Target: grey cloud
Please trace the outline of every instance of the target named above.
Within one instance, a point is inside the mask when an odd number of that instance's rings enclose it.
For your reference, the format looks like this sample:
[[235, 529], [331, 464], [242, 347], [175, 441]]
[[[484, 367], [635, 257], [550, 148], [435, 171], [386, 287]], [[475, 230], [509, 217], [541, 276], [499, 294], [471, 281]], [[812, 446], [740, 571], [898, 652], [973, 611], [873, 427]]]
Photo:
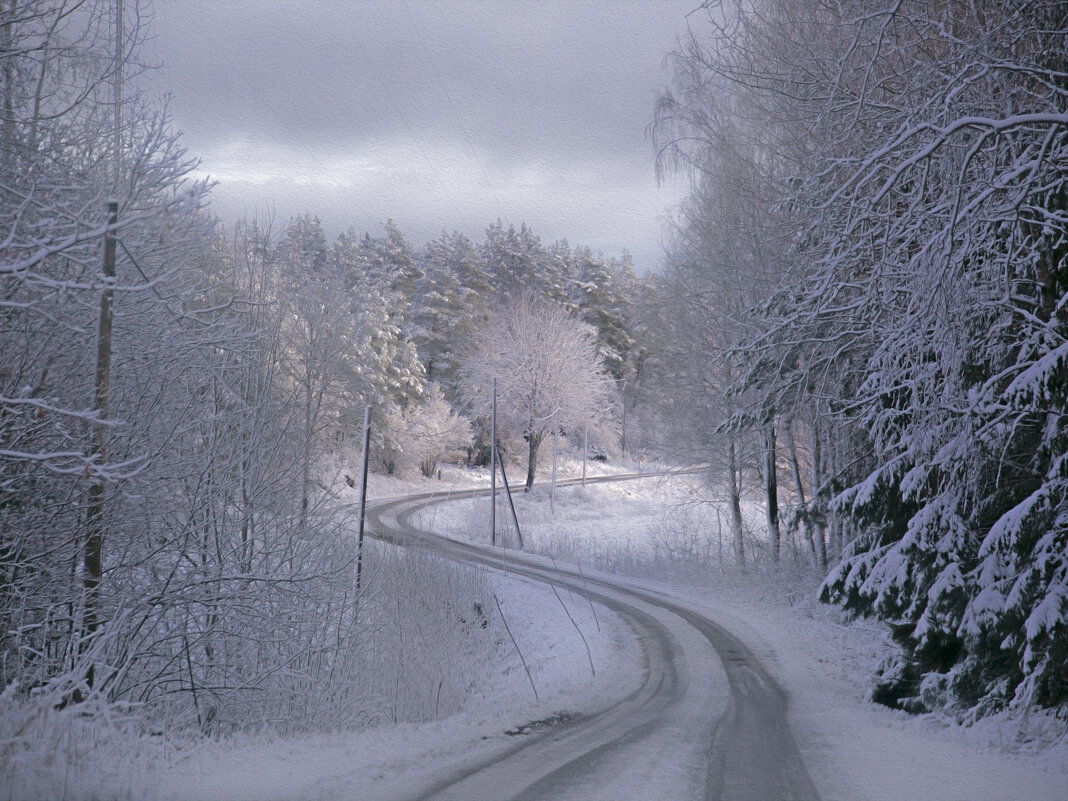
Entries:
[[[347, 210], [365, 218], [394, 216], [405, 231], [430, 226], [415, 216], [439, 221], [450, 216], [476, 218], [479, 227], [498, 216], [523, 218], [538, 230], [565, 205], [577, 229], [585, 212], [602, 240], [609, 241], [612, 211], [601, 198], [620, 196], [619, 218], [668, 199], [653, 186], [650, 145], [643, 139], [657, 90], [668, 82], [660, 63], [695, 0], [632, 3], [602, 2], [461, 3], [453, 2], [290, 2], [157, 0], [155, 57], [168, 66], [157, 78], [157, 89], [173, 92], [172, 109], [191, 149], [204, 159], [204, 168], [232, 186], [217, 193], [220, 205], [267, 205], [273, 187], [279, 213], [290, 214], [289, 203], [303, 201], [326, 218], [336, 215], [315, 205], [316, 197], [336, 203], [348, 194]], [[329, 192], [261, 171], [259, 181], [245, 180], [257, 170], [247, 164], [241, 181], [235, 167], [242, 155], [255, 160], [272, 151], [281, 163], [307, 160], [309, 172], [363, 159], [368, 165], [360, 181], [342, 175]], [[377, 169], [419, 182], [419, 187], [389, 187], [366, 179]], [[561, 191], [543, 190], [549, 207], [523, 195], [523, 184], [534, 187], [536, 175]], [[653, 257], [656, 222], [649, 220], [644, 244], [618, 242]], [[566, 230], [542, 233], [544, 238], [580, 236]], [[375, 211], [375, 195], [391, 210]], [[586, 192], [586, 198], [561, 195], [563, 191]], [[474, 171], [460, 176], [453, 167]], [[445, 227], [462, 227], [459, 218]]]

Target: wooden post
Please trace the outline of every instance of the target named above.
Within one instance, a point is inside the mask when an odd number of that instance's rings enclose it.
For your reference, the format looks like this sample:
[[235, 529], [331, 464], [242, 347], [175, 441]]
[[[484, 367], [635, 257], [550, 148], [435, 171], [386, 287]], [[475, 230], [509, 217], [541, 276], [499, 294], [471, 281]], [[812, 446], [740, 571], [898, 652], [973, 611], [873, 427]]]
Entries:
[[356, 576], [356, 590], [358, 594], [361, 588], [362, 568], [362, 550], [364, 537], [366, 502], [369, 454], [370, 422], [371, 406], [366, 406], [365, 411], [363, 429], [363, 444], [361, 460], [361, 483], [359, 506], [358, 544]]
[[499, 450], [497, 456], [503, 483], [513, 519], [520, 547], [523, 548], [524, 546], [522, 535], [509, 484], [503, 463], [500, 459]]
[[[94, 386], [94, 410], [97, 416], [94, 432], [93, 463], [99, 470], [106, 460], [107, 433], [106, 423], [110, 380], [113, 284], [116, 273], [116, 238], [114, 230], [117, 223], [118, 201], [108, 201], [108, 224], [104, 240], [103, 283], [98, 324], [97, 356]], [[83, 585], [85, 592], [84, 624], [86, 632], [91, 635], [100, 627], [97, 612], [100, 585], [102, 574], [102, 558], [104, 514], [104, 477], [95, 475], [91, 480], [88, 492], [87, 533], [84, 551]], [[88, 678], [91, 687], [92, 677], [91, 671]]]
[[582, 475], [582, 486], [586, 487], [587, 460], [588, 448], [588, 417], [587, 417], [584, 424], [584, 445], [583, 452]]
[[558, 410], [554, 414], [553, 458], [550, 501], [550, 511], [553, 516], [555, 513], [555, 493], [557, 474], [558, 433], [558, 425], [555, 419]]
[[495, 545], [496, 491], [496, 468], [498, 461], [497, 441], [495, 429], [496, 419], [496, 378], [493, 378], [491, 384], [492, 388], [491, 421], [491, 504], [490, 515], [491, 545]]

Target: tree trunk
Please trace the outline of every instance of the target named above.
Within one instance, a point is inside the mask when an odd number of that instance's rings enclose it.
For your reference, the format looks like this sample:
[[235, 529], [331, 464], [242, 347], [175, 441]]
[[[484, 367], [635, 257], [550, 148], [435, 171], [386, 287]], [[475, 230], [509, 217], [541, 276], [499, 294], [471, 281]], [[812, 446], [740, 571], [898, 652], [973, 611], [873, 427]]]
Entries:
[[[829, 509], [828, 514], [828, 524], [829, 528], [828, 535], [829, 559], [836, 561], [841, 557], [843, 542], [843, 532], [842, 521], [839, 515], [832, 513]], [[841, 456], [840, 435], [833, 431], [828, 437], [829, 454], [828, 467], [828, 476], [834, 478], [841, 476], [841, 466], [843, 462]]]
[[734, 553], [736, 564], [745, 573], [746, 566], [743, 535], [743, 527], [740, 506], [740, 484], [738, 475], [735, 440], [733, 432], [728, 432], [727, 461], [727, 490], [730, 513], [730, 523], [732, 532]]
[[821, 571], [826, 572], [827, 566], [827, 557], [825, 533], [826, 525], [826, 519], [825, 510], [815, 508], [821, 503], [820, 496], [822, 481], [821, 465], [820, 428], [818, 421], [818, 416], [814, 416], [811, 431], [811, 444], [810, 449], [811, 475], [813, 498], [812, 503], [816, 514], [812, 515], [812, 530], [811, 535], [816, 548], [816, 558]]
[[[102, 556], [104, 537], [104, 511], [105, 476], [94, 476], [88, 490], [87, 534], [84, 548], [83, 583], [85, 594], [83, 619], [86, 633], [91, 636], [99, 629], [99, 597], [102, 574]], [[103, 468], [106, 462], [107, 430], [102, 422], [107, 418], [110, 386], [113, 290], [110, 282], [104, 284], [101, 294], [98, 326], [97, 355], [94, 385], [94, 409], [99, 417], [94, 430], [94, 455], [97, 466]], [[105, 234], [104, 243], [103, 276], [106, 282], [116, 276], [116, 235], [110, 230]], [[108, 201], [108, 226], [116, 226], [118, 205], [116, 201]], [[92, 688], [94, 678], [93, 667], [90, 665], [87, 681]]]
[[305, 378], [307, 383], [306, 388], [304, 416], [305, 416], [304, 439], [302, 446], [301, 521], [302, 529], [306, 526], [310, 501], [312, 431], [313, 427], [312, 416], [312, 390], [310, 384], [311, 380], [310, 376]]
[[528, 468], [524, 492], [529, 492], [534, 481], [536, 468], [537, 453], [541, 440], [541, 434], [536, 434], [532, 432], [528, 434], [529, 453], [528, 462]]
[[768, 528], [768, 534], [773, 562], [778, 563], [780, 559], [781, 541], [777, 495], [776, 452], [775, 432], [773, 423], [769, 422], [762, 428], [761, 435], [763, 455], [763, 473], [766, 507], [766, 516]]
[[803, 539], [807, 544], [814, 562], [818, 562], [816, 547], [811, 528], [805, 514], [806, 508], [806, 501], [801, 472], [797, 455], [795, 438], [793, 428], [794, 421], [790, 420], [785, 427], [785, 441], [790, 468], [796, 494], [796, 509], [794, 517], [794, 524], [800, 529]]
[[[12, 164], [16, 164], [16, 131], [14, 105], [15, 59], [10, 57], [3, 59], [0, 71], [4, 85], [0, 89], [0, 144], [1, 152], [6, 153]], [[16, 0], [8, 0], [0, 5], [0, 10], [9, 21], [0, 26], [0, 53], [11, 53], [13, 49], [12, 20]]]

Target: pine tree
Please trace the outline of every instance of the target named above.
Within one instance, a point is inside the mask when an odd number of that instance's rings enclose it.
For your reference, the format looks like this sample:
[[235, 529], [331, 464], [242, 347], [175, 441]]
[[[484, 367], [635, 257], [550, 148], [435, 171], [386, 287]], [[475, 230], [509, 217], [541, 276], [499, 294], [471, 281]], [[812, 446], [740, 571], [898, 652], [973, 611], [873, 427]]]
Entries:
[[598, 349], [609, 373], [616, 379], [633, 378], [632, 351], [636, 342], [629, 330], [636, 289], [636, 280], [628, 253], [623, 260], [606, 259], [601, 256], [594, 256], [587, 247], [575, 251], [576, 274], [571, 283], [571, 299], [582, 319], [594, 327], [597, 332]]
[[399, 328], [405, 333], [410, 316], [412, 303], [423, 275], [414, 255], [412, 247], [400, 230], [391, 219], [384, 224], [385, 236], [372, 238], [369, 233], [364, 235], [359, 244], [359, 258], [364, 273], [372, 286], [384, 299], [388, 299], [391, 315]]
[[485, 323], [488, 314], [487, 297], [488, 280], [478, 251], [468, 237], [454, 231], [428, 243], [421, 253], [419, 261], [424, 275], [415, 298], [410, 329], [428, 380], [440, 385], [451, 402], [458, 402], [458, 391], [460, 355], [470, 348], [477, 332]]
[[[356, 322], [358, 331], [355, 348], [365, 362], [360, 374], [367, 386], [363, 393], [369, 403], [387, 408], [394, 404], [406, 405], [411, 400], [421, 397], [425, 381], [425, 372], [413, 343], [403, 332], [402, 323], [409, 315], [407, 304], [402, 304], [400, 312], [396, 310], [398, 295], [383, 277], [383, 272], [377, 268], [386, 262], [375, 259], [373, 255], [383, 251], [366, 237], [359, 241], [351, 228], [335, 240], [332, 250], [333, 272], [341, 278], [344, 295], [342, 301]], [[403, 265], [404, 248], [400, 248], [400, 261]]]
[[486, 237], [483, 247], [483, 259], [490, 277], [495, 299], [500, 302], [525, 292], [538, 292], [539, 270], [545, 263], [544, 251], [539, 238], [523, 223], [518, 231], [510, 224], [506, 230], [499, 219], [487, 228]]

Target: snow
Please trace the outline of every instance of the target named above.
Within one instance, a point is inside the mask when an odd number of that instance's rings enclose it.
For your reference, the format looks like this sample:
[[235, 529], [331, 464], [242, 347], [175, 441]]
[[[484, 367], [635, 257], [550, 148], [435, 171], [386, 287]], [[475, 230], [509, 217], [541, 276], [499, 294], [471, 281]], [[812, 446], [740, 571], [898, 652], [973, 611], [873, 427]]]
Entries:
[[[869, 703], [870, 679], [877, 665], [893, 650], [887, 630], [869, 621], [847, 622], [836, 609], [814, 601], [818, 578], [801, 565], [802, 551], [784, 543], [784, 564], [775, 572], [758, 558], [750, 574], [742, 575], [721, 560], [714, 533], [692, 534], [709, 508], [680, 505], [702, 493], [696, 479], [678, 478], [557, 488], [552, 516], [548, 489], [517, 495], [517, 509], [529, 544], [562, 558], [581, 558], [585, 575], [626, 579], [634, 586], [678, 598], [737, 634], [750, 645], [790, 697], [790, 719], [807, 768], [824, 801], [900, 801], [904, 799], [1065, 801], [1068, 797], [1068, 741], [1050, 718], [1035, 714], [1024, 722], [994, 717], [962, 728], [932, 715], [912, 716]], [[0, 798], [142, 799], [146, 801], [411, 799], [464, 766], [485, 763], [513, 749], [522, 738], [505, 732], [560, 713], [586, 712], [605, 707], [640, 685], [641, 650], [627, 624], [602, 606], [593, 611], [585, 596], [559, 588], [559, 600], [550, 588], [513, 575], [487, 575], [532, 674], [540, 699], [536, 700], [512, 644], [504, 639], [464, 711], [441, 720], [295, 737], [252, 733], [221, 739], [139, 741], [133, 753], [106, 755], [111, 761], [68, 782], [58, 762], [41, 774], [37, 797], [0, 774]], [[624, 763], [606, 761], [597, 774], [623, 777], [648, 797], [671, 797], [685, 777], [663, 775], [656, 755], [685, 744], [666, 739], [644, 757]], [[485, 540], [484, 499], [453, 501], [426, 511], [425, 517], [453, 537]], [[485, 477], [444, 470], [443, 481], [410, 482], [376, 476], [370, 485], [383, 495], [483, 483]], [[606, 798], [607, 784], [594, 775], [579, 783], [567, 798]], [[759, 537], [750, 530], [748, 548], [759, 558]], [[597, 670], [592, 676], [583, 637]]]
[[[289, 737], [253, 733], [224, 739], [145, 746], [148, 752], [138, 761], [117, 758], [114, 769], [96, 772], [64, 790], [61, 775], [39, 776], [43, 794], [35, 797], [25, 784], [15, 790], [0, 778], [0, 797], [27, 800], [56, 798], [139, 799], [146, 801], [306, 801], [343, 798], [411, 799], [462, 765], [486, 761], [515, 747], [523, 735], [507, 735], [506, 731], [558, 714], [596, 711], [638, 688], [642, 678], [640, 649], [631, 631], [619, 617], [602, 607], [594, 613], [586, 599], [560, 588], [560, 600], [549, 587], [512, 575], [489, 574], [510, 628], [529, 666], [541, 700], [536, 700], [511, 642], [504, 639], [498, 649], [501, 657], [462, 713], [432, 723], [377, 726], [362, 731]], [[591, 675], [590, 658], [597, 672]]]
[[1025, 630], [1029, 641], [1037, 639], [1044, 630], [1052, 630], [1057, 624], [1062, 624], [1068, 611], [1068, 589], [1060, 585], [1051, 585], [1043, 599], [1032, 611], [1025, 622]]
[[709, 616], [723, 623], [747, 641], [762, 644], [758, 652], [790, 698], [790, 719], [808, 769], [823, 801], [898, 801], [905, 799], [996, 801], [1015, 798], [1054, 801], [1068, 799], [1068, 748], [1064, 742], [1037, 755], [1020, 752], [1025, 744], [1017, 741], [1013, 722], [987, 721], [965, 729], [930, 715], [913, 716], [868, 702], [871, 672], [890, 650], [886, 633], [870, 623], [846, 624], [807, 598], [791, 608], [775, 598], [774, 587], [759, 591], [760, 580], [747, 590], [715, 586], [693, 591], [692, 597]]
[[[749, 642], [790, 697], [790, 717], [805, 763], [824, 801], [900, 801], [904, 799], [1065, 801], [1068, 797], [1068, 744], [1063, 725], [1039, 714], [1025, 721], [990, 717], [965, 728], [933, 715], [914, 716], [870, 703], [871, 677], [882, 660], [895, 651], [886, 628], [869, 621], [847, 622], [838, 610], [816, 601], [817, 577], [784, 564], [782, 573], [760, 568], [745, 576], [724, 568], [712, 558], [702, 562], [692, 550], [680, 548], [665, 556], [665, 534], [649, 521], [665, 521], [664, 503], [676, 504], [700, 490], [674, 478], [671, 483], [654, 481], [557, 489], [556, 520], [546, 525], [548, 502], [542, 497], [519, 499], [519, 520], [540, 518], [541, 522], [527, 524], [523, 535], [536, 544], [538, 528], [552, 530], [551, 544], [573, 554], [603, 555], [602, 566], [635, 574], [634, 585], [682, 599]], [[470, 501], [459, 501], [437, 511], [438, 524], [454, 534], [461, 531]], [[605, 574], [593, 566], [584, 568], [592, 576]], [[685, 534], [676, 530], [674, 541], [686, 542]]]
[[1002, 540], [1013, 544], [1021, 528], [1025, 524], [1027, 517], [1035, 511], [1040, 511], [1050, 504], [1051, 485], [1047, 483], [1041, 486], [1025, 499], [1009, 510], [998, 519], [987, 533], [980, 547], [978, 555], [981, 559], [987, 557], [993, 552], [1001, 547]]
[[1005, 391], [1007, 397], [1018, 397], [1035, 403], [1040, 399], [1048, 399], [1049, 384], [1058, 369], [1061, 369], [1068, 355], [1068, 341], [1060, 345], [1033, 362], [1016, 377]]

